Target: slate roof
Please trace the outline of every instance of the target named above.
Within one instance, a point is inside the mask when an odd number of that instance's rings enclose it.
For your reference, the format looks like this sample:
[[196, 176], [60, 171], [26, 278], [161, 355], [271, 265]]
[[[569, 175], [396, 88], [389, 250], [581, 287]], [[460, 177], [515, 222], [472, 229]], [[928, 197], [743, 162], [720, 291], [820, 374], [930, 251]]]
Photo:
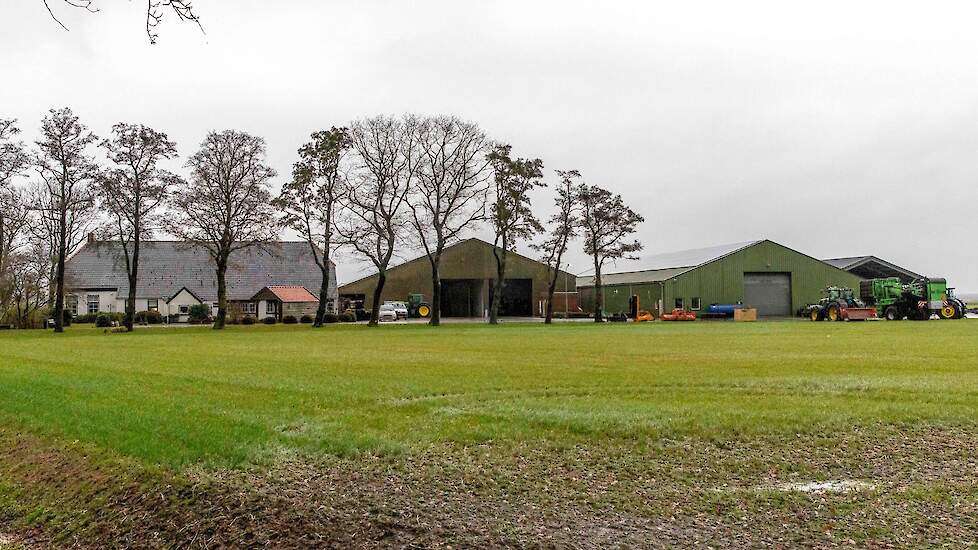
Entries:
[[[644, 282], [655, 282], [667, 280], [705, 264], [762, 242], [758, 240], [716, 246], [712, 247], [684, 250], [647, 256], [635, 261], [625, 263], [625, 269], [616, 271], [612, 273], [602, 273], [602, 284], [624, 284]], [[589, 275], [585, 273], [576, 280], [579, 287], [589, 287], [594, 285], [594, 274]]]
[[261, 290], [267, 290], [282, 302], [287, 303], [300, 303], [319, 302], [318, 298], [311, 293], [307, 288], [300, 286], [288, 286], [279, 285], [275, 286], [268, 286]]
[[[168, 299], [185, 287], [205, 302], [218, 300], [215, 264], [205, 249], [185, 242], [173, 241], [145, 241], [141, 245], [139, 283], [136, 297]], [[264, 287], [279, 285], [292, 285], [318, 289], [322, 281], [322, 275], [306, 242], [275, 242], [265, 250], [258, 247], [251, 247], [233, 252], [227, 272], [228, 298], [232, 300], [248, 300]], [[66, 283], [70, 289], [116, 289], [119, 294], [128, 294], [128, 283], [121, 246], [117, 241], [96, 241], [87, 243], [69, 259], [66, 265]], [[331, 291], [335, 291], [335, 278], [331, 277]]]

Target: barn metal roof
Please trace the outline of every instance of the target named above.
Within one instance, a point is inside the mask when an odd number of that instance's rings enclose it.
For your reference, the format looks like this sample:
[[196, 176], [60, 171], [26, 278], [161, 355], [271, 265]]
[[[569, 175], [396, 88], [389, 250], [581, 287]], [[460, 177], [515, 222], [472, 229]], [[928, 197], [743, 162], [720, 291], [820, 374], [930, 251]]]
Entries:
[[[214, 262], [205, 248], [179, 241], [143, 241], [140, 252], [138, 297], [168, 299], [184, 287], [204, 302], [217, 300], [217, 286]], [[276, 285], [293, 285], [319, 289], [322, 279], [322, 275], [306, 242], [274, 242], [264, 249], [254, 246], [233, 252], [227, 272], [228, 298], [232, 300], [248, 300], [264, 287]], [[116, 289], [119, 294], [127, 294], [129, 287], [121, 245], [116, 241], [95, 241], [87, 243], [68, 260], [66, 267], [66, 286], [75, 289]]]
[[[702, 265], [762, 242], [758, 240], [701, 248], [677, 251], [648, 256], [636, 261], [625, 263], [626, 269], [617, 271], [613, 273], [602, 273], [602, 284], [631, 284], [643, 282], [657, 282], [667, 280]], [[592, 269], [576, 279], [578, 287], [594, 286], [594, 278]]]
[[906, 282], [921, 278], [921, 275], [871, 255], [859, 256], [829, 259], [823, 260], [824, 262], [867, 279], [887, 277], [897, 277]]

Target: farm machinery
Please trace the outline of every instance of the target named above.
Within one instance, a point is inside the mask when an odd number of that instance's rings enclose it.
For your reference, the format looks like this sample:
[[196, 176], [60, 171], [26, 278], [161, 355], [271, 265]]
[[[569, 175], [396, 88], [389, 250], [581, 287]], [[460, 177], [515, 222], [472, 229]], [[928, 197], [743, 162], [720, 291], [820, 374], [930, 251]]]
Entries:
[[835, 321], [853, 320], [853, 321], [870, 319], [876, 317], [877, 311], [875, 307], [869, 306], [855, 296], [854, 292], [851, 288], [841, 287], [828, 287], [823, 291], [825, 295], [818, 303], [807, 306], [804, 314], [813, 321], [820, 321], [824, 320]]
[[928, 320], [935, 314], [941, 319], [962, 319], [966, 312], [966, 304], [954, 295], [953, 288], [948, 288], [946, 280], [942, 278], [927, 278], [917, 279], [908, 284], [904, 284], [897, 278], [879, 278], [860, 282], [860, 297], [868, 303], [876, 307], [886, 320]]
[[409, 318], [428, 318], [431, 314], [431, 308], [428, 302], [425, 301], [423, 294], [409, 294], [407, 303], [408, 315]]
[[629, 318], [635, 322], [645, 322], [654, 320], [654, 315], [650, 312], [641, 310], [640, 305], [640, 300], [638, 295], [632, 295], [629, 299]]

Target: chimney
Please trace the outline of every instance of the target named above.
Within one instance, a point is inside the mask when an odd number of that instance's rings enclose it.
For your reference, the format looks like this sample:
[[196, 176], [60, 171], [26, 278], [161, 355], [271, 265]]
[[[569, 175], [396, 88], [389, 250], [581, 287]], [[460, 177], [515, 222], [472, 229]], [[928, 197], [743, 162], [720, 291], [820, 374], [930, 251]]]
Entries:
[[88, 244], [95, 244], [96, 242], [96, 237], [94, 232], [89, 232], [88, 234], [88, 238], [87, 240]]

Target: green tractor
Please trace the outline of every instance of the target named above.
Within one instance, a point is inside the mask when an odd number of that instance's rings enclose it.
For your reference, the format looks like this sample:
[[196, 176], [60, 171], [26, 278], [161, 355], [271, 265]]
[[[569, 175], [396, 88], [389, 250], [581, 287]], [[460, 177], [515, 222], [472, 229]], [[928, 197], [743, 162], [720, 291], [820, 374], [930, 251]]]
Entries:
[[860, 299], [855, 296], [853, 289], [842, 287], [829, 287], [823, 290], [825, 296], [817, 303], [806, 306], [805, 315], [813, 321], [820, 321], [824, 320], [835, 321], [851, 320], [855, 321], [876, 318], [876, 308], [868, 307]]
[[411, 318], [428, 318], [431, 314], [431, 308], [428, 302], [425, 301], [423, 294], [409, 294], [407, 303], [408, 305], [408, 316]]
[[942, 319], [962, 319], [966, 312], [965, 304], [953, 295], [953, 288], [948, 288], [945, 278], [924, 278], [915, 280], [908, 284], [904, 284], [897, 278], [880, 278], [860, 282], [860, 297], [881, 311], [884, 318], [888, 320], [929, 320], [933, 314]]

